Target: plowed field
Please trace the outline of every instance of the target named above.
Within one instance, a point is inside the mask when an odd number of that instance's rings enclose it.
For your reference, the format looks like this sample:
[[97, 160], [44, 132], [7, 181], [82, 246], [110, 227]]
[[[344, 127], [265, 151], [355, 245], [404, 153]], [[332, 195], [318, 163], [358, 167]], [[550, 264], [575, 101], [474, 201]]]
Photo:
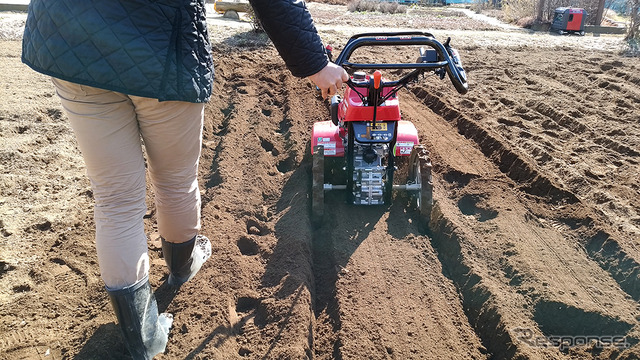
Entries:
[[[432, 30], [441, 41], [450, 35], [459, 49], [469, 77], [470, 93], [459, 96], [448, 81], [429, 76], [399, 94], [403, 118], [414, 123], [433, 160], [436, 205], [431, 221], [425, 224], [401, 192], [389, 206], [359, 207], [346, 204], [340, 191], [327, 193], [325, 224], [314, 229], [309, 216], [311, 177], [310, 135], [313, 122], [328, 120], [328, 107], [308, 81], [291, 77], [274, 48], [230, 22], [212, 22], [217, 79], [212, 100], [207, 105], [200, 172], [203, 203], [203, 233], [213, 240], [213, 255], [197, 276], [175, 293], [168, 289], [154, 218], [153, 189], [149, 187], [149, 210], [145, 219], [152, 265], [150, 278], [161, 310], [174, 314], [175, 319], [166, 353], [159, 359], [573, 359], [636, 359], [640, 357], [640, 98], [640, 60], [618, 55], [620, 37], [581, 37], [465, 28], [461, 17], [455, 27]], [[4, 40], [0, 44], [2, 78], [0, 116], [0, 359], [128, 359], [99, 273], [93, 239], [92, 194], [75, 141], [49, 80], [20, 63], [20, 41]], [[317, 12], [321, 35], [339, 51], [349, 36], [367, 29], [336, 26]], [[392, 49], [363, 54], [365, 60], [412, 60], [417, 53]], [[362, 26], [380, 26], [378, 19], [370, 20]], [[345, 18], [344, 6], [334, 10]], [[354, 26], [359, 17], [344, 22]]]

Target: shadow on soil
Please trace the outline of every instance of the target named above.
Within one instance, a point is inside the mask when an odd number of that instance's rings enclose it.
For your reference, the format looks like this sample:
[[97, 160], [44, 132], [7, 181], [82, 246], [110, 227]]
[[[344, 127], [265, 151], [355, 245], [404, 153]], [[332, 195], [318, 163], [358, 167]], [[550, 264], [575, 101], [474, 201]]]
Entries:
[[79, 352], [74, 358], [77, 360], [100, 359], [131, 359], [124, 345], [119, 327], [114, 323], [108, 323], [100, 326], [91, 336]]
[[552, 335], [584, 336], [591, 335], [599, 336], [608, 335], [624, 336], [634, 326], [618, 319], [605, 316], [600, 313], [590, 312], [559, 302], [542, 300], [535, 306], [534, 318], [544, 333]]
[[[264, 326], [268, 313], [258, 299], [247, 297], [238, 299], [236, 307], [236, 312], [244, 314], [237, 323], [230, 325], [220, 325], [209, 334], [201, 343], [201, 344], [184, 357], [185, 360], [200, 358], [199, 354], [213, 342], [213, 347], [218, 348], [228, 339], [233, 335], [240, 334], [245, 326], [251, 318], [257, 326], [262, 327]], [[282, 334], [288, 324], [294, 321], [294, 309], [300, 303], [304, 288], [305, 287], [301, 286], [295, 291], [295, 296], [289, 309], [279, 322], [279, 328], [266, 352], [261, 358], [266, 359], [273, 358], [272, 352], [278, 345], [287, 345], [282, 343]], [[248, 356], [251, 352], [245, 348], [241, 347], [238, 353], [241, 357]]]
[[[307, 286], [311, 291], [313, 312], [317, 322], [335, 335], [328, 344], [315, 346], [330, 346], [330, 349], [322, 348], [323, 352], [331, 353], [334, 359], [340, 359], [340, 341], [337, 335], [341, 327], [341, 323], [336, 295], [336, 283], [341, 269], [345, 267], [351, 256], [366, 238], [384, 213], [390, 209], [386, 207], [357, 207], [346, 204], [344, 191], [326, 192], [325, 197], [325, 217], [322, 226], [313, 229], [310, 219], [310, 175], [311, 158], [309, 152], [284, 186], [281, 197], [276, 206], [276, 213], [284, 213], [275, 226], [278, 242], [271, 256], [261, 283], [266, 287], [281, 285], [276, 297], [281, 298], [289, 296], [296, 289]], [[314, 348], [313, 330], [310, 332], [310, 349]]]
[[388, 209], [384, 207], [358, 207], [346, 204], [344, 193], [340, 191], [328, 195], [325, 200], [330, 213], [325, 215], [325, 223], [313, 233], [313, 267], [315, 283], [314, 288], [314, 312], [317, 319], [324, 319], [325, 323], [336, 335], [332, 340], [333, 344], [331, 350], [333, 359], [343, 359], [340, 351], [341, 343], [338, 334], [342, 327], [336, 284], [341, 272], [347, 265], [350, 258], [360, 245], [369, 235], [381, 217]]
[[433, 209], [429, 235], [432, 239], [432, 243], [443, 266], [443, 274], [453, 282], [461, 295], [466, 315], [470, 323], [493, 358], [502, 359], [510, 359], [515, 357], [518, 351], [517, 347], [512, 341], [509, 332], [495, 303], [491, 301], [491, 292], [483, 282], [482, 276], [465, 264], [461, 243], [463, 238], [456, 226], [444, 216], [437, 205]]

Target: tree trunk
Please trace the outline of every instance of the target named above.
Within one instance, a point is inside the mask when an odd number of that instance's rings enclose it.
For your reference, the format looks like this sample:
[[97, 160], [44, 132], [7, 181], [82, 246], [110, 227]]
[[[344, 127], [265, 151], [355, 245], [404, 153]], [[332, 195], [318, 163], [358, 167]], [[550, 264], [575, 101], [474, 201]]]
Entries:
[[545, 2], [545, 0], [539, 0], [538, 5], [537, 14], [537, 18], [536, 18], [538, 22], [541, 22], [542, 20]]
[[604, 12], [605, 4], [605, 0], [599, 0], [598, 6], [596, 14], [595, 21], [594, 25], [598, 25], [597, 26], [601, 25], [602, 20]]
[[630, 17], [630, 21], [629, 28], [627, 33], [626, 40], [640, 40], [640, 0], [628, 0], [628, 3], [631, 10]]

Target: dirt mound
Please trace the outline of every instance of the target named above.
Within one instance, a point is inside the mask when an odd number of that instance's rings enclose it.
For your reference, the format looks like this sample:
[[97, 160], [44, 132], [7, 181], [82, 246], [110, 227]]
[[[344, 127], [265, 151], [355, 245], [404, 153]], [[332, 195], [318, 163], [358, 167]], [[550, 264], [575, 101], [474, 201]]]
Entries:
[[[419, 221], [406, 196], [399, 193], [389, 207], [358, 207], [346, 205], [341, 192], [328, 192], [326, 222], [315, 230], [309, 220], [310, 157], [309, 138], [313, 122], [327, 119], [328, 109], [309, 82], [291, 77], [273, 49], [230, 45], [253, 43], [247, 34], [215, 45], [217, 79], [212, 100], [206, 107], [203, 153], [200, 165], [203, 205], [203, 233], [213, 240], [213, 255], [197, 277], [175, 293], [168, 289], [151, 200], [145, 226], [150, 238], [151, 280], [161, 310], [173, 313], [175, 320], [165, 358], [335, 359], [512, 358], [635, 358], [639, 357], [639, 225], [640, 83], [638, 62], [609, 52], [543, 45], [500, 47], [477, 46], [486, 39], [469, 32], [459, 41], [472, 91], [460, 97], [448, 82], [431, 77], [400, 94], [403, 119], [413, 121], [434, 162], [436, 207], [429, 227]], [[128, 358], [99, 276], [93, 240], [92, 195], [74, 139], [48, 80], [19, 63], [20, 42], [2, 41], [0, 47], [4, 78], [0, 116], [2, 172], [0, 176], [0, 358]]]

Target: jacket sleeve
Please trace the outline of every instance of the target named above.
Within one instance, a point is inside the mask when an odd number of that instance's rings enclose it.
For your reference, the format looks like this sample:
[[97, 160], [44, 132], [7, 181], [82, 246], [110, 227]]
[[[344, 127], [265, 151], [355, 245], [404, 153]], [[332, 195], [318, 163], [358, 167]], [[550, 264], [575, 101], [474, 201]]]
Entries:
[[328, 62], [324, 47], [314, 25], [310, 14], [303, 0], [249, 0], [263, 27], [273, 42], [278, 52], [293, 75], [299, 77], [306, 77], [314, 74], [323, 69]]

